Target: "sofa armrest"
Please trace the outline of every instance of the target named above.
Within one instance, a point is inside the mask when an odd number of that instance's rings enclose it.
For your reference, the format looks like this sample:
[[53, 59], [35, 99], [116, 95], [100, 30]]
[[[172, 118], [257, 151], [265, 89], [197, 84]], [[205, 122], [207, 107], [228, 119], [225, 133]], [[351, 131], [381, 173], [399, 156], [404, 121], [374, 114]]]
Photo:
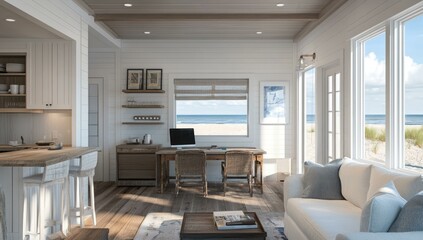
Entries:
[[423, 234], [422, 230], [417, 232], [379, 232], [375, 233], [369, 232], [361, 232], [345, 234], [339, 234], [336, 236], [336, 240], [419, 240], [423, 239]]
[[293, 175], [289, 176], [285, 179], [283, 188], [284, 194], [284, 202], [285, 212], [287, 207], [287, 203], [290, 198], [298, 198], [302, 197], [303, 189], [303, 174], [295, 174], [297, 175]]

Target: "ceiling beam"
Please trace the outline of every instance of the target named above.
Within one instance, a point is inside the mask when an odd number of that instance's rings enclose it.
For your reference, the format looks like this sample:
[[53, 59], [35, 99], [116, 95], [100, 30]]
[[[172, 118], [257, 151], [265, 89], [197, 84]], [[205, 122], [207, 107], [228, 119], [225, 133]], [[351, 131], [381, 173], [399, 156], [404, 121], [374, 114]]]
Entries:
[[177, 20], [181, 21], [188, 20], [205, 20], [209, 21], [216, 20], [251, 20], [255, 21], [266, 20], [308, 20], [310, 21], [319, 19], [319, 13], [297, 13], [295, 14], [96, 14], [94, 17], [96, 21], [131, 21], [162, 20]]

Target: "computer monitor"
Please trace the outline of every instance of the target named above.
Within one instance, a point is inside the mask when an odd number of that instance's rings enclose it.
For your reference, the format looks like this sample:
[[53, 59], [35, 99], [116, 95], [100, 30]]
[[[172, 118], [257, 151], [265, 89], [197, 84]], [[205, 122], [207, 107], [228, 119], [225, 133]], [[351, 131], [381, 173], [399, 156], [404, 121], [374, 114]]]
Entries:
[[171, 128], [169, 129], [170, 137], [170, 141], [171, 147], [175, 147], [179, 148], [186, 147], [192, 147], [196, 145], [195, 140], [194, 129], [192, 128]]

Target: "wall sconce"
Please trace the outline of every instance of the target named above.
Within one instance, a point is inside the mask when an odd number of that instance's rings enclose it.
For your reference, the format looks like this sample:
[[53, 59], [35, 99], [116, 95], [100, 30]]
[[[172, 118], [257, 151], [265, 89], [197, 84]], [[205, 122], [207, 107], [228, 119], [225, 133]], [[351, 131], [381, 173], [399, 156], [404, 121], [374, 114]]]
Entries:
[[306, 54], [300, 55], [300, 57], [298, 61], [298, 70], [303, 70], [307, 67], [314, 63], [316, 58], [316, 53], [312, 53], [314, 54]]

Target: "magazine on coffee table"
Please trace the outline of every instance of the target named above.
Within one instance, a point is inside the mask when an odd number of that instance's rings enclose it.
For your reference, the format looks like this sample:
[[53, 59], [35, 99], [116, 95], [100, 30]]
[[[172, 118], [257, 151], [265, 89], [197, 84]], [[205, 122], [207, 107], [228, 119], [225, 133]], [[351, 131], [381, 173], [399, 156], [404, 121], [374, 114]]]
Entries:
[[217, 211], [213, 212], [213, 217], [218, 230], [242, 229], [248, 229], [257, 228], [257, 224], [254, 218], [251, 217], [243, 213], [243, 211]]

